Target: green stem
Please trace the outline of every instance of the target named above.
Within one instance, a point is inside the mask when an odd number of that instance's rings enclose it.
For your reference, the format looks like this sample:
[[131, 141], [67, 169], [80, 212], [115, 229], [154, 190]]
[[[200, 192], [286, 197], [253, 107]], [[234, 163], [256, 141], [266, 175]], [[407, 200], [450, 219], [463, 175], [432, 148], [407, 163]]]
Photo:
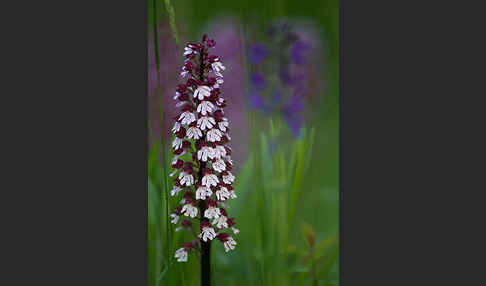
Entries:
[[[162, 95], [160, 79], [160, 62], [158, 46], [158, 32], [157, 9], [156, 0], [153, 0], [153, 29], [154, 37], [155, 59], [156, 63], [158, 92], [160, 101], [160, 111], [161, 145], [161, 150], [160, 150], [162, 159], [161, 166], [162, 173], [161, 176], [161, 180], [163, 181], [165, 192], [166, 214], [166, 222], [167, 244], [167, 263], [170, 267], [170, 248], [169, 209], [168, 180], [167, 175], [166, 164], [167, 162], [165, 153], [166, 151], [165, 144], [163, 112], [162, 105]], [[169, 270], [168, 272], [167, 272], [169, 277]]]
[[[201, 270], [200, 268], [201, 282], [201, 286], [211, 286], [211, 266], [210, 262], [211, 262], [210, 256], [211, 252], [211, 240], [205, 242], [201, 237], [200, 241], [201, 247], [201, 258], [200, 262]], [[200, 81], [204, 81], [204, 56], [206, 55], [201, 51], [199, 59], [200, 59], [199, 66], [199, 72], [198, 76]], [[201, 182], [204, 175], [203, 171], [206, 167], [206, 163], [201, 161], [199, 165], [198, 176], [198, 181]], [[206, 208], [205, 204], [202, 200], [199, 205], [200, 211], [200, 218], [202, 222], [204, 216], [204, 212]], [[198, 139], [201, 141], [204, 139]]]
[[311, 251], [311, 260], [312, 274], [313, 286], [318, 286], [317, 274], [316, 265], [314, 258], [314, 255]]

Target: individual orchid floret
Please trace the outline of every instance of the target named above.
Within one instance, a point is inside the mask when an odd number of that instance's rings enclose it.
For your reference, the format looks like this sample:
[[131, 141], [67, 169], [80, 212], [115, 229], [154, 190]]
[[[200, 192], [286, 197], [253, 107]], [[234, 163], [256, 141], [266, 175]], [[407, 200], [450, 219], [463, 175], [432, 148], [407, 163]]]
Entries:
[[187, 56], [191, 54], [197, 54], [197, 51], [193, 49], [194, 47], [194, 45], [190, 44], [184, 48], [184, 54], [182, 55]]
[[207, 84], [211, 86], [212, 86], [213, 89], [219, 89], [224, 82], [223, 78], [220, 77], [216, 78], [212, 77], [208, 79]]
[[176, 207], [175, 212], [170, 215], [172, 219], [170, 223], [177, 224], [178, 221], [180, 216], [182, 215], [182, 208], [183, 207], [180, 206]]
[[227, 221], [228, 227], [230, 227], [235, 235], [239, 233], [239, 229], [235, 228], [234, 225], [235, 225], [234, 218], [229, 218]]
[[202, 86], [198, 86], [195, 91], [193, 95], [193, 97], [199, 99], [199, 100], [203, 100], [205, 97], [209, 97], [211, 92], [211, 91], [210, 87], [203, 85]]
[[181, 222], [181, 226], [175, 229], [176, 232], [180, 231], [184, 229], [190, 229], [192, 225], [192, 223], [189, 219], [185, 219]]
[[187, 262], [188, 258], [188, 253], [191, 252], [195, 251], [199, 244], [197, 240], [193, 240], [195, 241], [183, 243], [181, 248], [180, 248], [176, 251], [174, 256], [177, 260], [179, 262]]
[[205, 116], [211, 113], [215, 108], [215, 106], [209, 101], [203, 101], [198, 105], [197, 109], [197, 112], [201, 113], [201, 115]]
[[186, 111], [182, 113], [179, 118], [180, 122], [182, 125], [187, 124], [189, 124], [195, 121], [196, 121], [196, 117], [193, 112]]
[[226, 132], [228, 128], [229, 124], [228, 120], [225, 118], [223, 118], [221, 122], [220, 120], [218, 123], [218, 127], [222, 132]]
[[211, 64], [212, 69], [217, 76], [222, 77], [223, 77], [221, 73], [223, 71], [226, 69], [224, 65], [221, 63], [219, 58], [215, 56], [213, 56], [209, 58], [209, 61]]
[[186, 134], [188, 139], [192, 139], [197, 140], [203, 136], [202, 133], [202, 131], [198, 128], [196, 123], [194, 122], [189, 125], [190, 126], [187, 130]]
[[235, 240], [230, 236], [226, 233], [222, 232], [223, 233], [219, 233], [217, 237], [223, 244], [225, 249], [225, 252], [227, 252], [234, 249], [237, 244]]
[[200, 186], [197, 188], [196, 195], [196, 200], [204, 200], [212, 195], [212, 193], [211, 189], [205, 186]]
[[177, 137], [175, 138], [174, 139], [172, 143], [172, 147], [177, 150], [178, 149], [182, 148], [183, 140]]
[[231, 174], [231, 172], [226, 171], [221, 174], [223, 174], [222, 178], [224, 183], [226, 184], [230, 184], [233, 183], [234, 179], [235, 179], [234, 175]]
[[220, 159], [225, 156], [226, 156], [227, 152], [226, 148], [225, 147], [221, 145], [217, 145], [214, 149], [215, 154], [214, 158]]
[[227, 218], [224, 216], [220, 216], [214, 220], [212, 224], [216, 226], [216, 227], [220, 229], [227, 228], [228, 226], [227, 222]]
[[179, 248], [176, 252], [174, 257], [176, 258], [178, 262], [187, 262], [188, 258], [188, 253], [184, 247], [183, 248]]
[[212, 224], [216, 226], [216, 227], [220, 229], [227, 228], [228, 228], [227, 218], [227, 214], [224, 208], [220, 208], [220, 216], [214, 219], [213, 223]]
[[225, 186], [221, 186], [216, 192], [216, 196], [218, 200], [223, 201], [231, 197], [231, 194]]
[[180, 76], [182, 78], [184, 78], [192, 73], [191, 72], [194, 70], [194, 64], [193, 66], [192, 62], [188, 61], [189, 62], [186, 62], [182, 69], [182, 73], [181, 71]]
[[218, 177], [214, 174], [213, 174], [211, 170], [206, 170], [206, 173], [202, 179], [202, 184], [209, 188], [209, 187], [214, 186], [216, 186], [219, 182], [219, 181]]
[[192, 202], [188, 202], [186, 198], [186, 203], [183, 207], [181, 212], [186, 216], [193, 218], [197, 216], [198, 210], [198, 209], [196, 206], [195, 202], [191, 201]]
[[209, 159], [213, 159], [215, 157], [215, 153], [214, 149], [208, 146], [205, 146], [198, 150], [197, 155], [198, 160], [200, 160], [204, 162], [208, 161], [208, 157]]
[[219, 59], [216, 60], [216, 61], [212, 63], [212, 69], [216, 72], [218, 76], [222, 76], [219, 74], [226, 69], [224, 65], [219, 61]]
[[217, 171], [218, 172], [222, 172], [226, 170], [226, 165], [224, 161], [225, 160], [220, 159], [216, 159], [212, 164], [213, 170]]
[[179, 131], [181, 126], [182, 125], [178, 122], [175, 122], [173, 128], [172, 127], [172, 132], [175, 133]]
[[220, 141], [223, 135], [223, 133], [218, 129], [212, 129], [207, 132], [207, 141], [211, 142], [215, 142]]
[[206, 206], [208, 206], [204, 213], [204, 217], [208, 218], [209, 219], [213, 218], [217, 218], [221, 215], [220, 210], [217, 206], [216, 202], [214, 200], [210, 199], [209, 200]]
[[200, 225], [201, 231], [201, 232], [199, 236], [202, 240], [206, 242], [209, 238], [209, 240], [213, 240], [216, 236], [216, 234], [213, 227], [212, 226], [208, 221], [202, 221]]
[[178, 179], [180, 180], [180, 184], [183, 186], [190, 186], [194, 184], [194, 179], [193, 174], [192, 176], [193, 170], [192, 163], [188, 162], [186, 162], [182, 170], [182, 171], [179, 175]]
[[216, 123], [215, 119], [213, 117], [203, 116], [204, 117], [200, 117], [197, 121], [197, 127], [204, 131], [206, 129], [211, 129]]
[[173, 189], [172, 189], [170, 194], [172, 195], [170, 196], [174, 196], [178, 194], [182, 189], [180, 186], [174, 185]]

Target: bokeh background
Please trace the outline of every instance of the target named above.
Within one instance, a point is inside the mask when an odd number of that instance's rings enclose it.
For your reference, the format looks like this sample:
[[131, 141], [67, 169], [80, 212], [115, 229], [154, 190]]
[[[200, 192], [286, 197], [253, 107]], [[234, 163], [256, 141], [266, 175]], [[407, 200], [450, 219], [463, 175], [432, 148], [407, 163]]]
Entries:
[[[191, 239], [188, 233], [174, 231], [174, 225], [167, 226], [165, 192], [161, 179], [160, 135], [163, 130], [167, 144], [171, 138], [170, 129], [175, 111], [173, 98], [183, 62], [183, 47], [188, 42], [197, 42], [205, 32], [217, 42], [214, 53], [221, 57], [226, 67], [222, 96], [227, 100], [226, 114], [230, 121], [235, 175], [235, 188], [238, 198], [229, 203], [230, 216], [235, 216], [240, 233], [234, 236], [238, 243], [236, 251], [225, 253], [220, 243], [213, 243], [212, 256], [213, 285], [338, 285], [339, 212], [338, 189], [338, 145], [339, 3], [335, 0], [280, 0], [264, 1], [258, 0], [230, 1], [148, 0], [148, 112], [150, 128], [149, 141], [149, 182], [148, 277], [149, 285], [200, 285], [199, 259], [191, 254], [187, 263], [175, 263], [172, 256], [181, 243]], [[154, 18], [158, 29], [161, 92], [164, 126], [160, 124], [160, 97], [157, 91], [157, 78], [154, 47]], [[177, 205], [178, 198], [170, 198], [168, 203], [171, 210]]]

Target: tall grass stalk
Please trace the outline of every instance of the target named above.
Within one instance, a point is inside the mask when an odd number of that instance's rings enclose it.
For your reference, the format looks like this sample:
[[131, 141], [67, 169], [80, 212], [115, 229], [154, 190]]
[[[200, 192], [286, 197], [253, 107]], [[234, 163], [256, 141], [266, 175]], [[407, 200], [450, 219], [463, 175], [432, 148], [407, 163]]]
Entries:
[[[167, 166], [165, 142], [165, 137], [163, 113], [162, 102], [162, 95], [160, 77], [160, 60], [158, 46], [158, 31], [157, 8], [157, 0], [153, 0], [153, 28], [154, 40], [155, 56], [157, 75], [157, 88], [159, 96], [160, 104], [160, 117], [161, 139], [160, 138], [161, 148], [160, 150], [161, 154], [161, 173], [162, 171], [161, 180], [161, 185], [163, 184], [165, 192], [166, 214], [166, 225], [167, 245], [166, 249], [167, 267], [170, 268], [170, 240], [169, 217], [169, 198]], [[167, 271], [168, 277], [170, 272], [171, 271]]]
[[181, 47], [180, 46], [179, 40], [176, 23], [175, 20], [175, 14], [174, 9], [170, 2], [170, 0], [165, 0], [165, 6], [168, 13], [169, 19], [169, 23], [173, 34], [174, 40], [175, 38], [177, 48]]

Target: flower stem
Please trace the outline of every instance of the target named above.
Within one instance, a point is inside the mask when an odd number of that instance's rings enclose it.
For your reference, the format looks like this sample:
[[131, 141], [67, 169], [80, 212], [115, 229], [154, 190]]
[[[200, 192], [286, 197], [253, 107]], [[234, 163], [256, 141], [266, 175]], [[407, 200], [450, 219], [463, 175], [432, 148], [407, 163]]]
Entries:
[[211, 241], [206, 241], [208, 242], [201, 241], [201, 286], [210, 286], [211, 277], [210, 276], [211, 272], [210, 265], [210, 253]]
[[[211, 240], [204, 242], [201, 237], [200, 241], [201, 247], [201, 286], [211, 286], [211, 275], [210, 254]], [[204, 81], [204, 54], [202, 51], [200, 54], [199, 72], [198, 76], [200, 81]], [[201, 182], [204, 175], [203, 171], [205, 168], [206, 163], [201, 161], [198, 172], [198, 181]], [[204, 201], [201, 201], [199, 208], [200, 208], [201, 222], [204, 218], [205, 206]]]
[[[210, 253], [211, 241], [209, 240], [206, 242], [200, 239], [201, 251], [201, 286], [210, 286], [211, 277], [210, 276], [211, 271], [210, 260]], [[200, 164], [198, 174], [198, 181], [201, 182], [204, 174], [203, 173], [206, 163], [201, 161]], [[205, 208], [204, 201], [201, 201], [199, 205], [200, 211], [200, 216], [201, 222], [204, 218], [204, 214]]]
[[166, 214], [166, 222], [167, 244], [166, 250], [167, 254], [167, 263], [170, 268], [170, 240], [169, 217], [169, 203], [167, 170], [166, 165], [167, 162], [165, 152], [166, 152], [164, 136], [165, 132], [164, 129], [164, 125], [162, 105], [162, 95], [160, 79], [160, 62], [158, 46], [158, 32], [157, 9], [156, 0], [153, 0], [153, 26], [154, 42], [155, 56], [157, 75], [158, 91], [160, 103], [160, 117], [161, 139], [161, 150], [160, 150], [162, 159], [161, 164], [161, 169], [162, 173], [161, 180], [163, 184], [165, 192]]

